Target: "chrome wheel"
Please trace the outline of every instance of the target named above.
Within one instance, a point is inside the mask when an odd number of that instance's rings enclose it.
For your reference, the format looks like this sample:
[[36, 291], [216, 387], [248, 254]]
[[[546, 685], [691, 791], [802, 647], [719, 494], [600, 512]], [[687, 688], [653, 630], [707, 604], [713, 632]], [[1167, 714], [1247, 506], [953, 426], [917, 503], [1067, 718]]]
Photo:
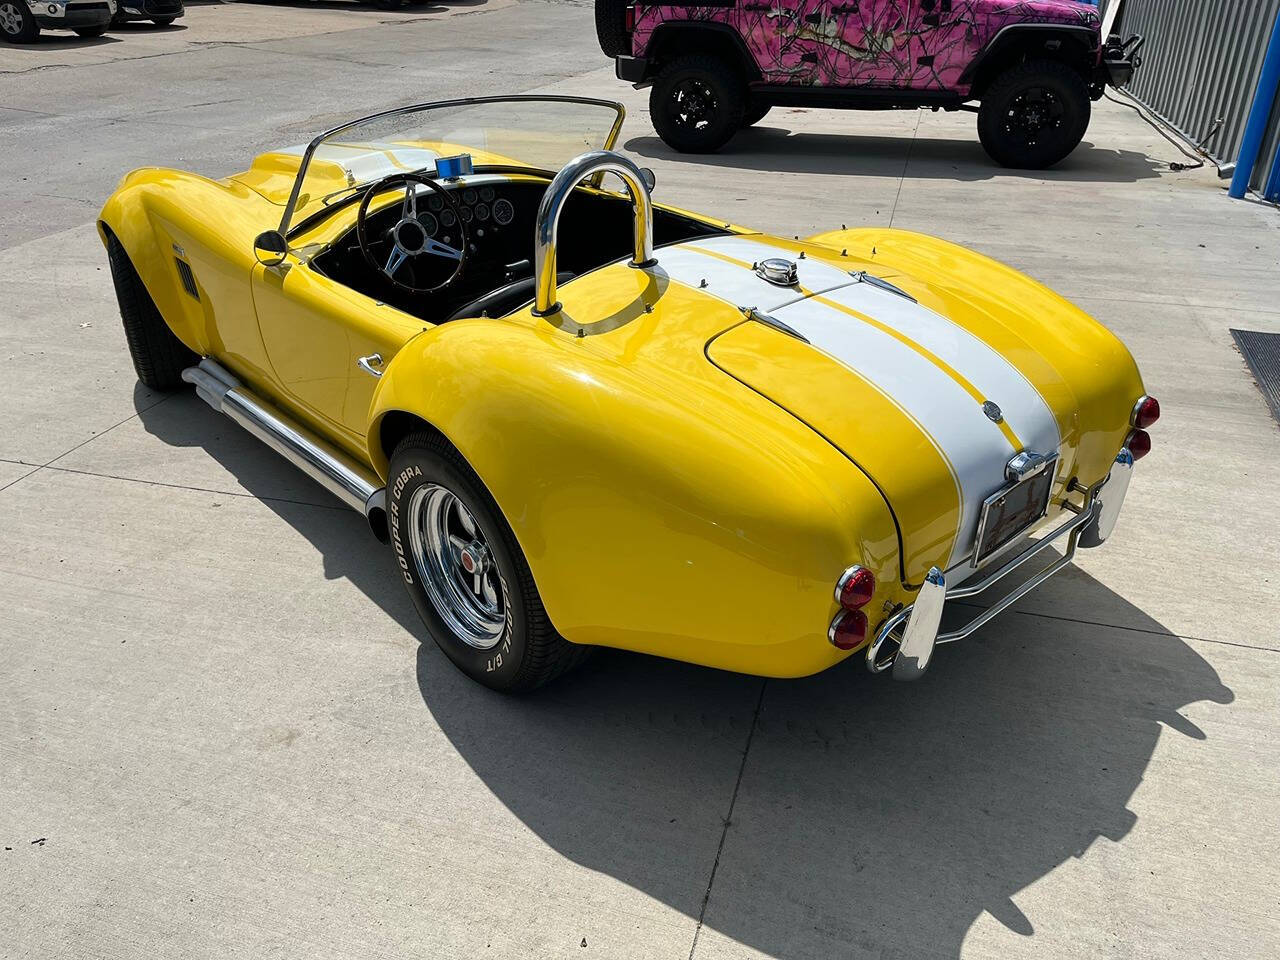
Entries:
[[23, 23], [21, 12], [12, 2], [0, 3], [0, 27], [5, 33], [16, 36], [22, 31]]
[[408, 505], [407, 521], [412, 558], [423, 587], [432, 605], [446, 626], [460, 639], [473, 648], [487, 650], [497, 646], [506, 631], [508, 615], [508, 591], [485, 537], [468, 508], [452, 491], [438, 484], [427, 483], [413, 491]]

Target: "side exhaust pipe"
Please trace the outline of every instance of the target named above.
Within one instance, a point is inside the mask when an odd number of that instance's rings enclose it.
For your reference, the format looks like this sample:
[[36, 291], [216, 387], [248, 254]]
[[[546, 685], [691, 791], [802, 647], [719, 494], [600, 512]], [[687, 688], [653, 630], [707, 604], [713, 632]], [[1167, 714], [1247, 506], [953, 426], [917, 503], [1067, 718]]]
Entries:
[[347, 505], [366, 517], [375, 536], [385, 543], [389, 540], [385, 504], [385, 490], [373, 472], [310, 431], [258, 398], [216, 361], [206, 358], [182, 372], [182, 379], [194, 385], [198, 396], [211, 407], [227, 416], [292, 463]]

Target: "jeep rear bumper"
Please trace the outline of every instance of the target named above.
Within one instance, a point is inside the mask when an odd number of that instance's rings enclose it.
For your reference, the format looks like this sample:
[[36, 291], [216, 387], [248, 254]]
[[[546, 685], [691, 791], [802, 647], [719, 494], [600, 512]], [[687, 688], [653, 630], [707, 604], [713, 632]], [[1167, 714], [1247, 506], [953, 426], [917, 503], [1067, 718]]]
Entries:
[[648, 58], [620, 55], [615, 58], [615, 71], [618, 79], [633, 83], [640, 83], [644, 81], [648, 72]]

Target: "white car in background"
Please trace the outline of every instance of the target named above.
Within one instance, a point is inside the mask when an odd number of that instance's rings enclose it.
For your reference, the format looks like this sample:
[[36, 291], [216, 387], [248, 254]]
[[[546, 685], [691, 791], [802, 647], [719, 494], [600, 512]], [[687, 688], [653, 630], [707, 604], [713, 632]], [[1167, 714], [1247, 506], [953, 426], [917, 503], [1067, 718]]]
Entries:
[[117, 11], [117, 0], [0, 0], [0, 40], [12, 43], [32, 43], [43, 29], [71, 30], [83, 37], [98, 37], [104, 33]]

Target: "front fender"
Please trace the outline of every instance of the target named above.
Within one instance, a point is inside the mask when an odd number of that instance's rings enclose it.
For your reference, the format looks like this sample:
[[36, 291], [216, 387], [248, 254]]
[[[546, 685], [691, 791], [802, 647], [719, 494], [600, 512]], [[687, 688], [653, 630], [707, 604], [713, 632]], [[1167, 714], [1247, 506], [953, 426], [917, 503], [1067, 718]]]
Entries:
[[381, 448], [381, 423], [393, 412], [414, 414], [445, 434], [478, 473], [516, 535], [554, 625], [570, 641], [619, 647], [749, 673], [791, 677], [817, 672], [847, 655], [829, 644], [825, 633], [836, 610], [833, 587], [845, 567], [859, 562], [875, 571], [881, 588], [867, 609], [874, 625], [886, 604], [900, 602], [896, 530], [889, 510], [871, 482], [832, 446], [767, 400], [706, 364], [705, 384], [655, 378], [601, 358], [587, 340], [567, 336], [546, 323], [530, 325], [484, 319], [455, 322], [427, 331], [408, 344], [389, 365], [373, 401], [368, 449], [384, 477], [389, 453]]

